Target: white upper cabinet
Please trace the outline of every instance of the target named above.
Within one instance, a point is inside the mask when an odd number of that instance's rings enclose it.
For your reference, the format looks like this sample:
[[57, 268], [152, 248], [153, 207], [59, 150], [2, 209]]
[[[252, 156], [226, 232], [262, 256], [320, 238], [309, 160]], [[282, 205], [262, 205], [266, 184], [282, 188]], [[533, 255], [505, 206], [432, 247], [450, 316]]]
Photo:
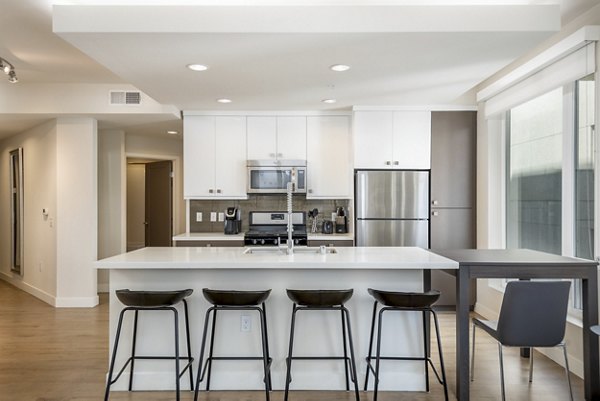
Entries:
[[265, 160], [272, 159], [274, 160], [293, 159], [306, 160], [306, 117], [302, 116], [278, 117], [272, 116], [249, 116], [247, 130], [248, 137], [247, 156], [248, 160]]
[[352, 198], [351, 132], [349, 116], [308, 116], [307, 124], [307, 199], [324, 198]]
[[184, 199], [212, 199], [216, 198], [229, 199], [246, 199], [246, 118], [241, 116], [184, 116]]
[[431, 113], [427, 111], [356, 111], [354, 115], [354, 168], [393, 169], [429, 169], [431, 156]]
[[303, 116], [287, 116], [285, 117], [277, 117], [277, 158], [279, 159], [292, 160], [306, 160], [307, 156], [307, 117]]

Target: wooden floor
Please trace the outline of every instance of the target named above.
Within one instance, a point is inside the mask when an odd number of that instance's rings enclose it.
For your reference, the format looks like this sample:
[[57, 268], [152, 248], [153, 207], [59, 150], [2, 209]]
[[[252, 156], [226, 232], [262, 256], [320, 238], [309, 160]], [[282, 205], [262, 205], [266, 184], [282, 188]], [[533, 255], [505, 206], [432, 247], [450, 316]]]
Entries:
[[[56, 309], [0, 280], [0, 401], [97, 401], [103, 399], [108, 352], [108, 310], [105, 296], [101, 300], [101, 305], [93, 309]], [[528, 362], [518, 356], [517, 350], [506, 349], [505, 360], [508, 400], [556, 401], [569, 399], [564, 370], [538, 353], [535, 354], [534, 384], [528, 384]], [[482, 333], [478, 333], [476, 368], [476, 378], [471, 387], [471, 399], [475, 401], [500, 400], [499, 373], [496, 344]], [[451, 399], [454, 400], [455, 353], [454, 348], [454, 315], [450, 313], [440, 314], [447, 371], [449, 376]], [[340, 391], [298, 391], [290, 393], [290, 401], [354, 401], [353, 393]], [[432, 381], [432, 391], [428, 393], [381, 392], [378, 398], [382, 401], [417, 401], [444, 400], [441, 387]], [[264, 392], [235, 392], [201, 393], [200, 401], [247, 401], [264, 400]], [[110, 400], [158, 401], [175, 399], [173, 392], [112, 392]], [[571, 374], [576, 400], [583, 400], [582, 381]], [[275, 391], [270, 398], [274, 401], [283, 400], [283, 392]], [[372, 392], [361, 392], [361, 401], [372, 400]], [[191, 392], [183, 392], [182, 400], [193, 400]]]

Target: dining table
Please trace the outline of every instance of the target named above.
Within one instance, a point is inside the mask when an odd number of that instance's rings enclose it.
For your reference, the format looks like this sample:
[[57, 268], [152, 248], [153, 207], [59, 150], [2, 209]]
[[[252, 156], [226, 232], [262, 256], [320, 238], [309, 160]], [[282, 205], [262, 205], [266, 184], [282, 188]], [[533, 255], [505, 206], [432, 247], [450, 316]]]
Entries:
[[597, 261], [558, 255], [526, 249], [463, 249], [441, 250], [432, 249], [433, 252], [458, 262], [459, 266], [458, 270], [447, 270], [446, 272], [457, 277], [456, 282], [456, 396], [459, 401], [470, 401], [470, 349], [469, 345], [470, 307], [470, 279], [581, 279], [582, 313], [582, 324], [584, 391], [585, 401], [600, 401], [599, 339], [589, 328], [598, 323], [598, 265]]

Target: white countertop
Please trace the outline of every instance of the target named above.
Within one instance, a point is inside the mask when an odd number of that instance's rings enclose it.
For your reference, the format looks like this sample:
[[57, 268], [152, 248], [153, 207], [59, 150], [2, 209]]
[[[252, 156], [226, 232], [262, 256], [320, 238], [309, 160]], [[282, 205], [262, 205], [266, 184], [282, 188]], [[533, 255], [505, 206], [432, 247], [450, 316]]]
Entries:
[[94, 263], [97, 269], [324, 269], [362, 269], [366, 268], [385, 269], [458, 269], [458, 263], [420, 248], [412, 247], [336, 247], [337, 253], [322, 254], [318, 253], [297, 253], [290, 255], [275, 253], [264, 253], [244, 254], [245, 248], [235, 247], [149, 247], [103, 259]]
[[[218, 232], [204, 232], [200, 233], [183, 233], [172, 237], [173, 241], [203, 241], [240, 240], [244, 240], [244, 234], [242, 233], [234, 235], [228, 235]], [[351, 233], [337, 234], [308, 233], [308, 240], [330, 241], [345, 240], [353, 240], [355, 236]]]

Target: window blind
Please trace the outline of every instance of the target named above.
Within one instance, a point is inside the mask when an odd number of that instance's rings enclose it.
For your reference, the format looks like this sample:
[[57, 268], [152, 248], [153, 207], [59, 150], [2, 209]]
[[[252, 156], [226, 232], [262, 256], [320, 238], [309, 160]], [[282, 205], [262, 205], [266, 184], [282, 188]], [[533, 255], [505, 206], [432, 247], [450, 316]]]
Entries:
[[504, 112], [514, 107], [543, 94], [595, 72], [596, 64], [596, 59], [595, 52], [596, 42], [590, 42], [533, 74], [514, 84], [508, 87], [492, 97], [485, 102], [485, 117], [487, 118]]

